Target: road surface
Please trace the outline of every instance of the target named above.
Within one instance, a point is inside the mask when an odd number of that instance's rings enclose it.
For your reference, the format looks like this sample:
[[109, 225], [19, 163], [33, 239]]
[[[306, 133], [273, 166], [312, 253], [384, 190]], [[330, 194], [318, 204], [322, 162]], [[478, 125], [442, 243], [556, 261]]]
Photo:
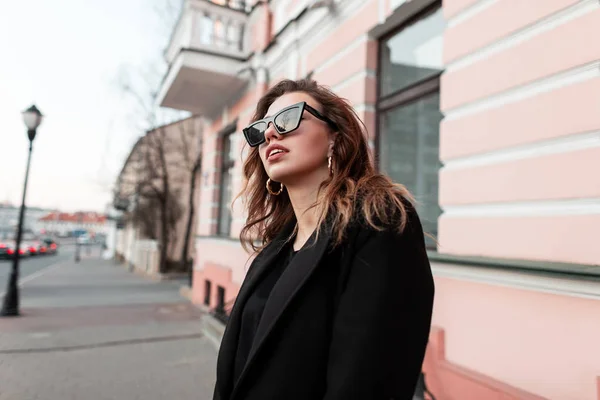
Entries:
[[[74, 256], [74, 251], [75, 247], [71, 245], [60, 246], [58, 254], [28, 257], [20, 259], [19, 265], [20, 273], [20, 280], [23, 282], [38, 274], [43, 273], [42, 271], [51, 265], [63, 262], [67, 260], [72, 260]], [[13, 261], [8, 259], [0, 259], [0, 295], [5, 292], [8, 279], [12, 267]], [[96, 254], [99, 250], [95, 250]]]
[[0, 400], [42, 399], [47, 400], [85, 399], [89, 400], [121, 399], [133, 400], [186, 399], [211, 400], [215, 377], [216, 350], [207, 338], [203, 337], [201, 325], [202, 312], [179, 295], [180, 282], [157, 282], [128, 271], [124, 266], [97, 258], [83, 258], [79, 264], [69, 259], [45, 270], [24, 283], [21, 288], [22, 317], [0, 318]]

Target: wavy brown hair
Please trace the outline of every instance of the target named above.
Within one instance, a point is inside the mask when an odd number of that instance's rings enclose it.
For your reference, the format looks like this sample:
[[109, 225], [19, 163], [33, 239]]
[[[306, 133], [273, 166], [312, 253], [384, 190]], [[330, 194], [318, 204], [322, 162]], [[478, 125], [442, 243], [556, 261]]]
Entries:
[[[305, 79], [297, 81], [287, 80], [281, 81], [269, 90], [259, 101], [251, 122], [264, 118], [272, 102], [286, 93], [301, 92], [308, 94], [321, 106], [322, 114], [334, 122], [338, 129], [335, 142], [332, 164], [333, 173], [320, 185], [318, 198], [322, 204], [312, 204], [321, 210], [318, 222], [317, 236], [323, 220], [330, 220], [334, 247], [342, 242], [347, 227], [359, 213], [358, 217], [376, 230], [381, 230], [386, 225], [394, 224], [400, 232], [404, 229], [407, 219], [407, 205], [413, 202], [413, 198], [404, 186], [393, 182], [390, 178], [379, 173], [374, 167], [368, 145], [366, 128], [350, 104], [327, 88], [312, 80]], [[269, 177], [264, 169], [257, 147], [250, 149], [243, 167], [245, 184], [238, 197], [243, 197], [248, 211], [247, 221], [240, 234], [240, 239], [244, 248], [259, 251], [274, 239], [277, 235], [294, 217], [294, 212], [286, 190], [277, 196], [270, 195], [266, 190], [265, 183]], [[257, 245], [256, 238], [262, 238], [262, 245]]]

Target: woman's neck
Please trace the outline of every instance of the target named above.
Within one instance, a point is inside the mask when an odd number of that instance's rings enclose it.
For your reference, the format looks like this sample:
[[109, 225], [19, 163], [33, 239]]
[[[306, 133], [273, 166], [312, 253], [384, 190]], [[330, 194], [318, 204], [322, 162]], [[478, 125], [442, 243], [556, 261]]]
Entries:
[[287, 188], [290, 199], [297, 221], [297, 232], [294, 247], [297, 249], [301, 247], [311, 235], [316, 228], [318, 223], [319, 215], [321, 210], [319, 205], [311, 208], [318, 200], [318, 187], [315, 188], [303, 186], [305, 187], [297, 187]]
[[[299, 178], [287, 180], [286, 187], [297, 221], [297, 231], [296, 238], [294, 242], [294, 248], [299, 249], [313, 233], [317, 227], [321, 210], [318, 194], [320, 186], [329, 176], [329, 171], [326, 165], [324, 167], [314, 171], [309, 174], [303, 174]], [[317, 206], [310, 208], [316, 204]]]

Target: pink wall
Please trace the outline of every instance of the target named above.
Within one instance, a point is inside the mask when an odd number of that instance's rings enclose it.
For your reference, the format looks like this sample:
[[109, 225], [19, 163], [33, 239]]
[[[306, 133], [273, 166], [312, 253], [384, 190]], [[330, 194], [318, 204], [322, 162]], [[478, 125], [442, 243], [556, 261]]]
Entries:
[[434, 308], [433, 325], [445, 330], [446, 359], [459, 366], [466, 367], [520, 389], [551, 399], [597, 400], [596, 378], [600, 373], [600, 317], [600, 301], [518, 289], [446, 278], [436, 277], [436, 295]]
[[538, 35], [498, 53], [489, 56], [482, 60], [455, 71], [447, 71], [442, 78], [442, 95], [441, 104], [443, 110], [448, 110], [501, 92], [575, 67], [584, 65], [600, 58], [600, 42], [588, 40], [591, 33], [595, 32], [600, 23], [600, 9], [591, 12]]
[[[447, 63], [496, 41], [526, 27], [531, 24], [568, 6], [575, 4], [579, 0], [546, 0], [537, 2], [518, 0], [504, 0], [495, 2], [490, 6], [481, 11], [479, 15], [453, 27], [449, 27], [445, 36], [444, 58]], [[475, 31], [478, 35], [472, 35]]]
[[[441, 124], [441, 159], [450, 166], [440, 174], [440, 203], [459, 212], [442, 215], [439, 227], [440, 252], [455, 254], [600, 264], [599, 215], [593, 213], [537, 215], [535, 205], [517, 215], [485, 215], [486, 203], [507, 210], [523, 201], [540, 202], [600, 198], [600, 188], [590, 175], [600, 160], [597, 145], [544, 154], [544, 146], [558, 139], [567, 141], [600, 129], [599, 76], [559, 84], [540, 92], [526, 87], [542, 78], [550, 82], [561, 72], [600, 59], [600, 48], [592, 38], [600, 25], [598, 11], [589, 11], [565, 23], [507, 46], [494, 54], [476, 59], [469, 65], [453, 66], [442, 77], [441, 101], [447, 117]], [[468, 398], [487, 399], [597, 399], [600, 370], [600, 346], [596, 345], [600, 331], [600, 310], [600, 301], [438, 276], [431, 351], [427, 352], [431, 371], [437, 371], [436, 388], [442, 392], [437, 400]], [[319, 42], [297, 55], [297, 75], [314, 71], [314, 77], [357, 105], [373, 140], [376, 123], [376, 79], [377, 41], [363, 37], [381, 18], [381, 3], [389, 13], [389, 1], [370, 0], [357, 4], [356, 12], [340, 20], [336, 30], [318, 38]], [[446, 32], [445, 60], [454, 62], [496, 42], [574, 3], [574, 0], [549, 0], [537, 6], [517, 0], [499, 0], [453, 26]], [[215, 235], [219, 193], [220, 146], [217, 131], [238, 117], [238, 133], [249, 120], [254, 104], [268, 87], [291, 72], [283, 60], [275, 71], [269, 71], [270, 82], [251, 82], [240, 99], [227, 106], [225, 121], [218, 118], [206, 127], [199, 221], [202, 236]], [[193, 293], [194, 302], [202, 303], [205, 278], [213, 283], [212, 307], [216, 306], [216, 285], [225, 287], [227, 301], [236, 295], [251, 259], [233, 240], [220, 238], [198, 238]], [[272, 18], [267, 3], [253, 15], [254, 49], [261, 50], [272, 36]], [[450, 19], [484, 3], [474, 0], [444, 0], [444, 15]], [[289, 32], [270, 48], [267, 59], [286, 46], [289, 52], [299, 48], [288, 44]], [[236, 237], [243, 223], [243, 212], [236, 208], [230, 236]], [[235, 165], [235, 194], [241, 185], [241, 161]], [[488, 162], [497, 153], [509, 154], [504, 162]], [[471, 108], [499, 98], [506, 99], [481, 109]], [[467, 161], [477, 158], [484, 161], [480, 166]], [[527, 157], [517, 156], [525, 148]]]

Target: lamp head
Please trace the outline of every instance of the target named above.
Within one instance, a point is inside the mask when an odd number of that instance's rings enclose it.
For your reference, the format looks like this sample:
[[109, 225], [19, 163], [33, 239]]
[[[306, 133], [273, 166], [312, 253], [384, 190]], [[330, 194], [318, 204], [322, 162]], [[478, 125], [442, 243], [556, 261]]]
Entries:
[[38, 108], [34, 105], [22, 112], [24, 122], [28, 130], [29, 141], [32, 141], [35, 137], [37, 129], [41, 123], [43, 118], [43, 115]]

